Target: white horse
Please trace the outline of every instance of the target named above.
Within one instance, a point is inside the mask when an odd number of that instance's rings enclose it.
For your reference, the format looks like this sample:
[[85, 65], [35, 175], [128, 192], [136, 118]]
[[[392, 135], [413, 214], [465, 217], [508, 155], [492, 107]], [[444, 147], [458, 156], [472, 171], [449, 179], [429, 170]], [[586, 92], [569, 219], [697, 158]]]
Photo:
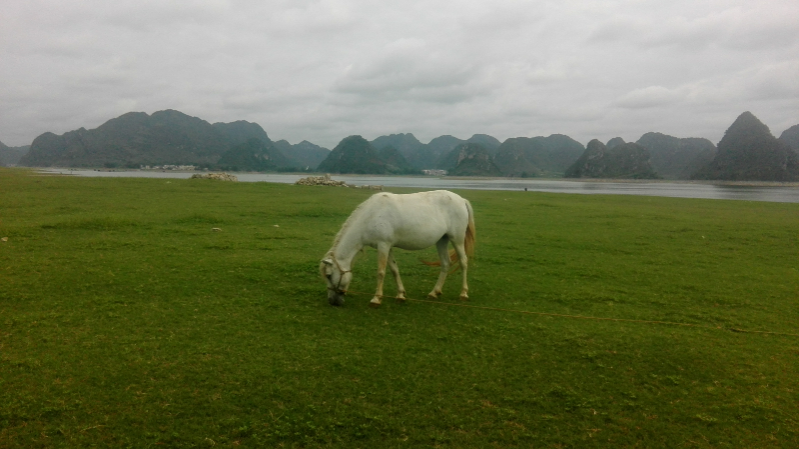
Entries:
[[[405, 290], [400, 277], [397, 264], [391, 253], [393, 247], [409, 250], [420, 250], [436, 244], [440, 261], [441, 270], [436, 284], [428, 296], [435, 299], [440, 296], [451, 262], [459, 261], [463, 278], [460, 299], [468, 299], [467, 271], [468, 259], [473, 253], [475, 238], [474, 216], [470, 202], [449, 191], [440, 190], [411, 194], [378, 193], [372, 196], [355, 209], [334, 239], [333, 245], [320, 263], [320, 272], [326, 279], [329, 303], [335, 306], [342, 305], [352, 277], [352, 267], [354, 256], [366, 246], [378, 249], [377, 289], [370, 303], [374, 308], [381, 304], [383, 293], [383, 284], [387, 264], [394, 275], [398, 290], [397, 298], [405, 299]], [[455, 251], [449, 255], [447, 249], [451, 241]]]

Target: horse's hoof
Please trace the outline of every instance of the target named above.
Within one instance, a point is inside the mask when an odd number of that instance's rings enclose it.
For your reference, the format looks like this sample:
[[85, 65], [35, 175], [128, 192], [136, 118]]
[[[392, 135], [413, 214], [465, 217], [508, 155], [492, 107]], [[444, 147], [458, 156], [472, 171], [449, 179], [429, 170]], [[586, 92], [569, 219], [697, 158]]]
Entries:
[[467, 301], [469, 299], [468, 295], [462, 295], [458, 298], [462, 301]]
[[369, 306], [372, 308], [379, 308], [381, 304], [380, 303], [370, 302]]

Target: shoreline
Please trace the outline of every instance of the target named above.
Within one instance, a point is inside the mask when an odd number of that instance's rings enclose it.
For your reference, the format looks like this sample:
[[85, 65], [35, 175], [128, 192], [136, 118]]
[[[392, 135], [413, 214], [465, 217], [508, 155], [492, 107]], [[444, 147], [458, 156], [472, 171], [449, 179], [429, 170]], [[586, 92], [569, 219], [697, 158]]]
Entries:
[[[477, 181], [499, 181], [534, 182], [541, 181], [546, 182], [559, 181], [568, 182], [609, 183], [650, 184], [671, 184], [710, 185], [752, 187], [799, 187], [799, 181], [789, 181], [783, 182], [775, 181], [735, 180], [693, 180], [671, 179], [638, 179], [616, 178], [588, 178], [538, 177], [525, 178], [515, 177], [486, 177], [411, 175], [372, 174], [330, 174], [331, 177], [376, 177], [431, 179]], [[72, 173], [53, 173], [52, 170], [61, 170], [65, 172], [76, 171], [91, 171], [112, 173], [119, 172], [168, 173], [211, 173], [219, 171], [205, 170], [166, 170], [87, 168], [39, 167], [9, 167], [7, 168], [25, 169], [33, 171], [36, 175], [59, 176], [68, 176]], [[241, 172], [223, 171], [233, 174], [274, 175], [324, 176], [324, 173], [298, 172]]]
[[[461, 177], [455, 176], [451, 177], [445, 176], [439, 179], [468, 180], [527, 181], [531, 182], [540, 181], [588, 182], [591, 183], [619, 183], [642, 184], [684, 184], [707, 185], [742, 186], [765, 187], [799, 187], [799, 181], [784, 182], [774, 181], [755, 181], [709, 180], [692, 180], [670, 179], [638, 179], [616, 178], [532, 178], [506, 177]], [[359, 176], [346, 174], [345, 176]], [[376, 176], [374, 175], [364, 175], [367, 176]]]

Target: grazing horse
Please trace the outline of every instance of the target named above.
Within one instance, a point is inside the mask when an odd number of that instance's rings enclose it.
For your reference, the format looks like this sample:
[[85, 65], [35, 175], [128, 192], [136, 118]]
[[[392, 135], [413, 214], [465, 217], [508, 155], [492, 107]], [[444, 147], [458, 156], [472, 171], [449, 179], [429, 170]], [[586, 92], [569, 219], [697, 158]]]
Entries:
[[[376, 247], [378, 254], [377, 290], [370, 303], [374, 307], [381, 305], [386, 265], [390, 268], [395, 278], [398, 290], [397, 298], [405, 299], [405, 290], [400, 277], [397, 264], [392, 255], [392, 248], [396, 247], [407, 250], [420, 250], [436, 244], [440, 261], [441, 270], [436, 284], [428, 296], [435, 299], [440, 296], [451, 262], [459, 261], [463, 278], [460, 299], [468, 299], [467, 271], [468, 257], [473, 255], [475, 236], [474, 215], [469, 201], [449, 191], [439, 190], [412, 194], [377, 193], [357, 207], [344, 224], [334, 240], [333, 245], [320, 263], [320, 272], [326, 279], [329, 304], [336, 306], [342, 305], [352, 277], [352, 268], [354, 256], [366, 246]], [[447, 249], [451, 241], [455, 251], [449, 255]]]

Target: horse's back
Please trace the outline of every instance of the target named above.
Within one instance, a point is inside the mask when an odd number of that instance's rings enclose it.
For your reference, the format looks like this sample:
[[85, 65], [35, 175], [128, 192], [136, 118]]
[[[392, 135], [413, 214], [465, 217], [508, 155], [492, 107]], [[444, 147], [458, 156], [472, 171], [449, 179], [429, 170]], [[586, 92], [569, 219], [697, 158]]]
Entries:
[[445, 235], [461, 240], [468, 226], [469, 212], [465, 199], [449, 191], [438, 190], [411, 194], [394, 194], [385, 192], [376, 194], [365, 202], [363, 212], [365, 221], [366, 244], [373, 245], [381, 241], [390, 241], [392, 245], [407, 249], [418, 249], [428, 247], [434, 244]]
[[374, 203], [371, 209], [380, 210], [395, 209], [404, 216], [417, 216], [425, 213], [430, 218], [448, 215], [458, 219], [468, 219], [468, 211], [465, 199], [454, 193], [444, 190], [438, 190], [407, 194], [396, 194], [384, 192], [373, 195], [368, 201]]

